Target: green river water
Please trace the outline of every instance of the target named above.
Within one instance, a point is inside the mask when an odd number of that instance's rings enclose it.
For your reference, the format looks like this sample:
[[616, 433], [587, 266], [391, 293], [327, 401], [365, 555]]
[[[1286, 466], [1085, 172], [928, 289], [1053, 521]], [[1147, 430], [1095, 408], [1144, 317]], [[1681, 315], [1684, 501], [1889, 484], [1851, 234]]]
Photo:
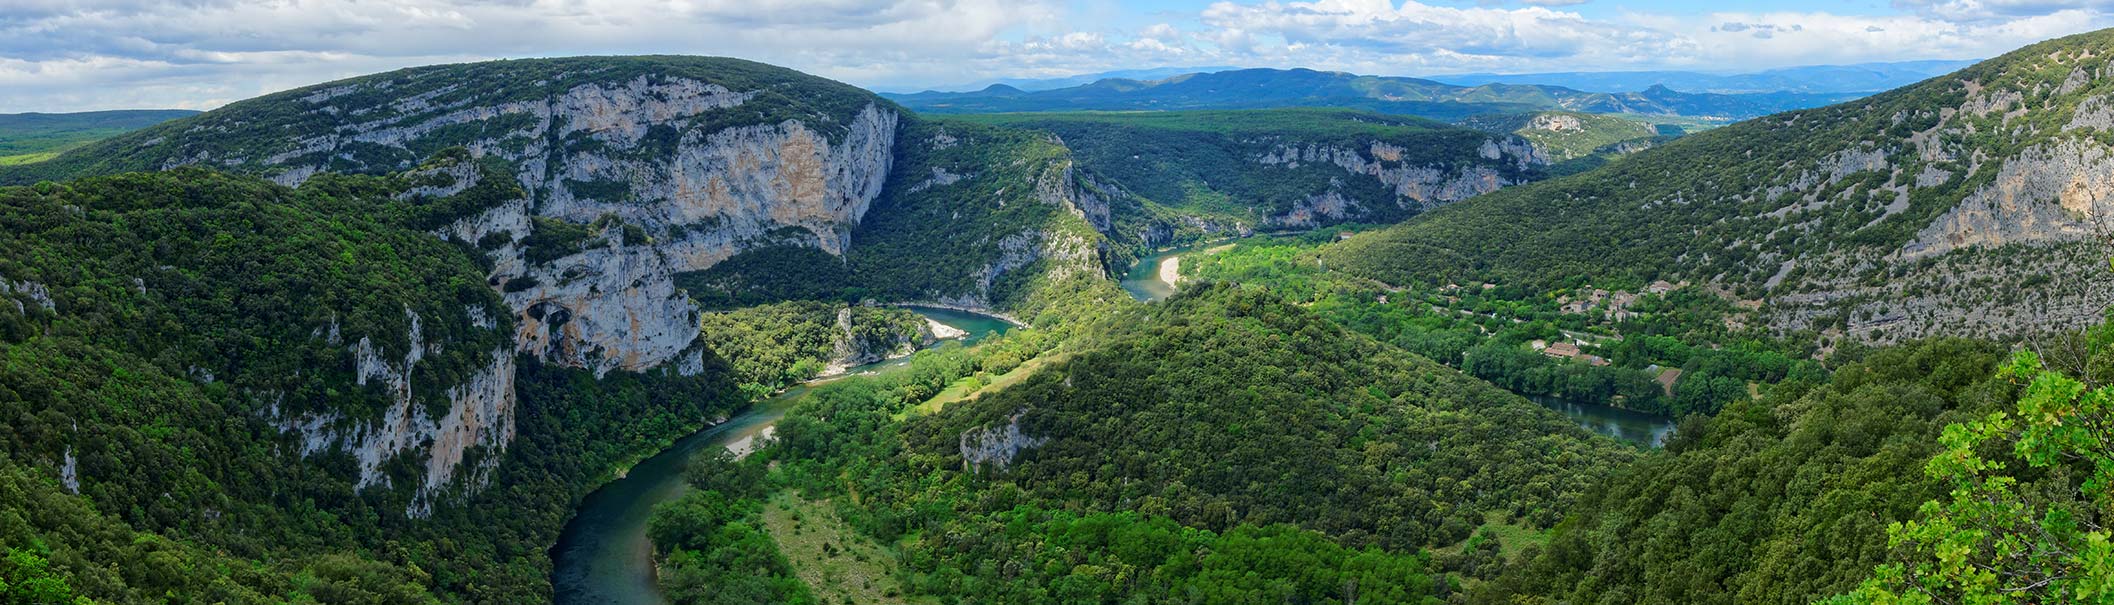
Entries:
[[[657, 604], [665, 602], [654, 579], [652, 548], [646, 536], [646, 525], [654, 505], [679, 497], [687, 487], [681, 473], [692, 456], [759, 437], [785, 415], [817, 382], [796, 386], [757, 403], [727, 421], [682, 438], [668, 448], [632, 467], [624, 476], [597, 489], [583, 500], [551, 551], [554, 567], [552, 578], [555, 601], [561, 604]], [[968, 333], [965, 344], [1008, 330], [1011, 324], [995, 317], [955, 310], [912, 306], [910, 310]], [[852, 368], [846, 375], [889, 372], [907, 366], [908, 357]]]

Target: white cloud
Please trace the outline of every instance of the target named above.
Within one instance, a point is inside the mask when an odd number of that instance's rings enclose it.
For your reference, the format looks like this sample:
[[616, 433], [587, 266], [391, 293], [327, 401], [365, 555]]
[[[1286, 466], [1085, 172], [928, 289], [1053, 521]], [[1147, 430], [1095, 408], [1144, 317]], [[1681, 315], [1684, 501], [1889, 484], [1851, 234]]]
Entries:
[[2104, 12], [2114, 9], [2114, 0], [1895, 0], [1894, 6], [1912, 10], [1922, 16], [1949, 21], [1982, 21], [2041, 16], [2073, 10]]
[[1863, 15], [1779, 11], [1658, 13], [1620, 9], [1581, 13], [1576, 0], [1486, 0], [1474, 6], [1447, 6], [1410, 0], [1226, 0], [1183, 11], [1124, 13], [1123, 7], [1070, 0], [0, 0], [0, 112], [81, 110], [120, 107], [209, 107], [271, 91], [407, 66], [506, 57], [652, 53], [729, 55], [774, 63], [871, 87], [899, 89], [1000, 77], [1051, 77], [1115, 69], [1183, 65], [1297, 66], [1381, 74], [1676, 68], [1731, 70], [1803, 64], [1992, 56], [2038, 40], [2114, 24], [2114, 0], [1896, 0], [1893, 14]]

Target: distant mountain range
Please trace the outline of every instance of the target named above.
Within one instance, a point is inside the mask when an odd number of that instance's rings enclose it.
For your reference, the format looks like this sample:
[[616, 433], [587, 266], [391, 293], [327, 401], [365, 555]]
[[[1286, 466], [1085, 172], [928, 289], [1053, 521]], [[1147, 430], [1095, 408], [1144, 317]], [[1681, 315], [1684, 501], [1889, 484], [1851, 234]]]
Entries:
[[1688, 93], [1654, 85], [1635, 92], [1591, 92], [1549, 85], [1495, 84], [1463, 86], [1416, 78], [1371, 76], [1300, 69], [1243, 69], [1222, 72], [1187, 74], [1156, 80], [1110, 78], [1079, 86], [1037, 91], [999, 84], [974, 92], [929, 92], [883, 95], [910, 108], [929, 113], [970, 113], [1096, 110], [1236, 109], [1303, 106], [1351, 108], [1448, 120], [1483, 114], [1556, 109], [1583, 112], [1690, 116], [1731, 120], [1835, 103], [1863, 95], [1856, 93], [1808, 93], [1786, 92], [1740, 94]]
[[[1117, 70], [1050, 78], [1007, 78], [989, 79], [960, 84], [929, 87], [924, 92], [964, 92], [980, 90], [993, 85], [1002, 85], [1025, 91], [1039, 91], [1080, 86], [1107, 79], [1152, 80], [1197, 73], [1210, 73], [1240, 69], [1232, 66], [1212, 66], [1208, 67], [1165, 67]], [[902, 94], [909, 94], [907, 88]]]
[[1797, 92], [1802, 93], [1867, 93], [1893, 89], [1965, 68], [1975, 62], [1960, 60], [1927, 60], [1917, 61], [1836, 65], [1801, 66], [1738, 74], [1716, 74], [1682, 71], [1557, 72], [1549, 73], [1499, 74], [1480, 73], [1426, 76], [1429, 80], [1461, 86], [1476, 86], [1490, 84], [1516, 84], [1558, 86], [1592, 92], [1615, 92], [1639, 90], [1658, 85], [1686, 92], [1739, 93]]

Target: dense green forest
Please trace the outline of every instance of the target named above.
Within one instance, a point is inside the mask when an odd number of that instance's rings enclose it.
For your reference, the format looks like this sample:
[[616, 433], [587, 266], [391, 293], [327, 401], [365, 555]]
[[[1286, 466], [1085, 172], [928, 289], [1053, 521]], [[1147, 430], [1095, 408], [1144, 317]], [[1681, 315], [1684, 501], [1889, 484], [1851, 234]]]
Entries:
[[[1473, 542], [1495, 550], [1497, 539], [1477, 528], [1547, 526], [1606, 469], [1635, 453], [1582, 431], [1549, 410], [1409, 354], [1340, 330], [1324, 319], [1260, 290], [1222, 284], [1195, 289], [1159, 304], [1108, 314], [1077, 314], [1054, 325], [1074, 335], [1021, 344], [1010, 335], [974, 350], [954, 348], [919, 353], [905, 372], [833, 383], [811, 392], [778, 426], [777, 445], [729, 470], [696, 473], [697, 491], [660, 512], [656, 539], [680, 544], [664, 560], [687, 561], [678, 576], [662, 578], [675, 592], [730, 569], [756, 569], [761, 579], [792, 574], [768, 549], [711, 556], [751, 532], [766, 493], [792, 488], [809, 500], [828, 500], [859, 534], [852, 540], [891, 545], [898, 570], [890, 580], [903, 596], [986, 602], [1057, 603], [1201, 600], [1211, 602], [1441, 602], [1459, 586], [1423, 548]], [[1009, 372], [1039, 351], [1056, 359], [1029, 371], [1024, 379], [939, 408], [922, 404], [952, 385]], [[1009, 461], [967, 458], [967, 445], [1008, 431], [1027, 444]], [[691, 596], [678, 603], [741, 602], [716, 596]], [[1448, 565], [1475, 559], [1448, 555]]]
[[994, 475], [1036, 497], [1077, 506], [1126, 502], [1147, 513], [1218, 531], [1245, 524], [1291, 523], [1344, 537], [1352, 545], [1374, 544], [1397, 549], [1458, 543], [1492, 514], [1531, 523], [1547, 523], [1589, 483], [1596, 468], [1627, 456], [1611, 443], [1591, 438], [1551, 411], [1422, 359], [1347, 332], [1263, 290], [1229, 286], [1202, 286], [1118, 321], [1076, 345], [1072, 357], [1015, 385], [909, 425], [908, 447], [933, 454], [955, 453], [963, 434], [1016, 426], [1021, 434], [1047, 436], [1047, 441], [1025, 451]]
[[[563, 215], [571, 195], [631, 201], [629, 184], [570, 180], [570, 193], [538, 197], [540, 170], [508, 159], [535, 145], [651, 156], [685, 138], [798, 121], [832, 144], [848, 141], [860, 111], [899, 109], [856, 88], [760, 64], [717, 58], [552, 59], [409, 69], [278, 93], [1, 170], [0, 245], [0, 603], [517, 603], [551, 598], [550, 548], [586, 493], [675, 439], [833, 369], [930, 345], [927, 322], [894, 302], [987, 309], [1025, 325], [974, 344], [932, 346], [883, 371], [815, 383], [745, 458], [717, 450], [690, 462], [682, 495], [657, 506], [647, 526], [656, 581], [674, 603], [1626, 603], [2101, 603], [2113, 596], [2114, 321], [2081, 332], [2006, 325], [2008, 339], [1895, 338], [1866, 305], [1956, 288], [1999, 310], [2042, 314], [2051, 293], [2104, 286], [2104, 258], [2088, 235], [1916, 257], [1926, 225], [2001, 181], [2000, 165], [2039, 146], [2110, 141], [2090, 120], [2108, 86], [2086, 73], [2114, 54], [2114, 34], [2052, 41], [1860, 103], [1779, 114], [1681, 138], [1611, 115], [1539, 111], [1688, 111], [1794, 101], [1650, 91], [1614, 95], [1511, 86], [1469, 88], [1309, 71], [1228, 72], [1287, 88], [1227, 102], [1250, 108], [1326, 101], [1361, 108], [1038, 113], [900, 119], [862, 187], [822, 204], [861, 204], [845, 223], [780, 222], [685, 250], [634, 245], [721, 226], [720, 218], [647, 229], [611, 214]], [[605, 248], [607, 258], [550, 272], [622, 313], [675, 302], [679, 359], [647, 371], [574, 369], [521, 352], [532, 321], [562, 333], [571, 315], [514, 311], [500, 274]], [[744, 100], [662, 124], [545, 125], [544, 138], [510, 136], [534, 111], [435, 127], [396, 145], [303, 146], [353, 135], [323, 100], [383, 121], [553, 99], [587, 82], [650, 88], [691, 75]], [[1364, 150], [1407, 166], [1484, 170], [1509, 184], [1583, 171], [1441, 207], [1327, 160], [1257, 161], [1288, 148]], [[1114, 82], [1054, 94], [913, 96], [920, 103], [1041, 107], [1208, 100], [1210, 77]], [[1676, 417], [1679, 426], [1658, 450], [1602, 438], [1521, 394], [1551, 396]], [[1212, 240], [1181, 256], [1179, 293], [1149, 304], [1128, 298], [1112, 279], [1150, 249]], [[1370, 220], [1295, 234], [1251, 236], [1326, 191], [1356, 200], [1368, 212], [1300, 224]], [[505, 400], [470, 433], [436, 433], [483, 381]], [[1579, 164], [1549, 168], [1492, 150], [1518, 136]], [[1467, 112], [1473, 129], [1366, 110]], [[731, 259], [658, 282], [676, 255]], [[474, 243], [454, 236], [465, 220], [491, 222]], [[1775, 304], [1772, 292], [1838, 288]], [[220, 167], [146, 172], [202, 158]]]
[[[577, 497], [612, 468], [739, 402], [722, 365], [714, 358], [699, 377], [618, 373], [597, 381], [585, 372], [519, 363], [517, 434], [480, 492], [431, 494], [447, 502], [422, 520], [405, 516], [418, 501], [423, 462], [402, 455], [381, 466], [380, 484], [364, 486], [358, 461], [343, 449], [309, 450], [280, 424], [311, 411], [355, 423], [380, 416], [395, 396], [385, 384], [355, 374], [354, 340], [387, 352], [405, 352], [414, 333], [426, 349], [405, 380], [416, 403], [435, 415], [449, 408], [444, 392], [511, 348], [505, 306], [484, 280], [479, 256], [414, 227], [428, 217], [491, 193], [473, 189], [446, 200], [391, 196], [412, 183], [392, 177], [328, 177], [298, 190], [204, 171], [180, 170], [0, 189], [0, 283], [7, 285], [0, 309], [0, 434], [15, 496], [0, 502], [0, 533], [15, 573], [40, 575], [39, 585], [101, 601], [356, 601], [368, 591], [394, 603], [403, 595], [448, 594], [451, 601], [508, 601], [548, 594], [543, 555]], [[498, 323], [480, 324], [468, 310], [476, 308]]]
[[1762, 400], [1736, 401], [1714, 416], [1685, 422], [1662, 454], [1644, 457], [1596, 489], [1556, 531], [1545, 549], [1531, 553], [1477, 598], [1485, 602], [1516, 602], [1512, 595], [1535, 595], [1547, 602], [1716, 603], [1808, 603], [1853, 589], [1886, 555], [1886, 524], [1909, 518], [1921, 503], [1942, 493], [1941, 485], [1920, 469], [1940, 447], [1936, 438], [1944, 424], [1977, 417], [2009, 402], [2017, 390], [1995, 375], [2002, 349], [1984, 343], [1937, 341], [1878, 351], [1835, 372], [1833, 381], [1812, 388], [1780, 389]]
[[2114, 353], [2114, 323], [2086, 334], [2057, 337], [2042, 343], [2046, 358], [2026, 353], [2008, 364], [2000, 346], [1970, 341], [1942, 340], [1872, 351], [1837, 371], [1830, 382], [1731, 405], [1714, 417], [1686, 422], [1663, 453], [1642, 458], [1593, 491], [1548, 541], [1475, 594], [1474, 602], [1809, 603], [1856, 591], [1842, 602], [2100, 602], [2114, 574], [2107, 555], [2105, 474], [2109, 364]]
[[701, 322], [701, 342], [720, 358], [728, 360], [734, 371], [734, 378], [745, 391], [758, 396], [815, 377], [833, 365], [870, 356], [881, 357], [908, 352], [923, 344], [921, 336], [926, 331], [924, 318], [906, 309], [807, 301], [794, 301], [741, 308], [730, 312], [705, 314]]

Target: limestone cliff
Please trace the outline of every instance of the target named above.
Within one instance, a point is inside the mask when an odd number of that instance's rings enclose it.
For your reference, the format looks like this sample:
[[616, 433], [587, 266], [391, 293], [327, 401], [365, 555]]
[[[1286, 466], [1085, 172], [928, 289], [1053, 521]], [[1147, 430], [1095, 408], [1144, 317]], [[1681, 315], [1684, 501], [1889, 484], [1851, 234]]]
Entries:
[[1023, 434], [1020, 425], [1021, 412], [1017, 412], [1008, 418], [1007, 423], [1001, 427], [977, 427], [964, 432], [959, 437], [959, 452], [963, 460], [965, 472], [979, 470], [989, 465], [995, 470], [1003, 471], [1023, 452], [1040, 446], [1048, 441], [1048, 437], [1037, 437]]
[[[1397, 198], [1385, 201], [1408, 208], [1427, 209], [1492, 191], [1517, 183], [1491, 165], [1466, 163], [1448, 164], [1424, 164], [1405, 159], [1405, 148], [1383, 141], [1373, 141], [1361, 148], [1315, 144], [1281, 144], [1252, 159], [1257, 165], [1268, 166], [1332, 165], [1342, 170], [1347, 178], [1372, 178], [1387, 186]], [[1309, 227], [1325, 222], [1340, 221], [1358, 215], [1358, 202], [1340, 195], [1340, 184], [1327, 191], [1314, 192], [1291, 210], [1265, 219], [1274, 226]], [[1522, 170], [1551, 163], [1546, 155], [1535, 146], [1517, 137], [1484, 139], [1478, 153], [1482, 159], [1508, 163]]]
[[[463, 475], [471, 450], [480, 447], [496, 452], [508, 446], [515, 434], [515, 353], [505, 348], [489, 351], [489, 362], [461, 383], [449, 387], [437, 397], [413, 392], [411, 376], [429, 352], [438, 352], [445, 344], [425, 341], [419, 314], [405, 309], [409, 321], [408, 348], [399, 355], [384, 349], [367, 336], [346, 347], [352, 355], [357, 386], [379, 385], [388, 395], [390, 405], [379, 420], [348, 419], [336, 411], [309, 412], [297, 415], [283, 415], [275, 405], [270, 413], [279, 420], [281, 429], [298, 435], [303, 457], [339, 447], [351, 452], [359, 463], [358, 487], [388, 483], [381, 468], [393, 458], [414, 452], [425, 457], [424, 474], [411, 515], [421, 516], [430, 510], [431, 498]], [[470, 487], [480, 487], [497, 458], [489, 455], [470, 471]], [[425, 401], [445, 402], [447, 411], [436, 420]], [[339, 346], [337, 327], [333, 324], [324, 332], [327, 345]], [[466, 309], [466, 314], [482, 313]]]
[[[444, 148], [459, 147], [502, 166], [523, 197], [440, 229], [473, 245], [485, 243], [497, 267], [492, 278], [519, 319], [521, 349], [550, 362], [597, 371], [650, 369], [676, 359], [694, 335], [695, 313], [671, 279], [678, 272], [702, 270], [753, 246], [802, 244], [840, 255], [889, 175], [900, 114], [893, 106], [864, 91], [787, 70], [735, 60], [686, 57], [637, 57], [511, 61], [425, 67], [319, 85], [244, 102], [119, 139], [65, 161], [94, 170], [202, 165], [261, 174], [294, 186], [325, 172], [387, 173], [408, 170]], [[474, 185], [478, 173], [458, 167], [448, 168], [451, 185], [408, 191], [405, 195], [444, 198]], [[540, 232], [585, 225], [598, 236], [582, 241]]]

